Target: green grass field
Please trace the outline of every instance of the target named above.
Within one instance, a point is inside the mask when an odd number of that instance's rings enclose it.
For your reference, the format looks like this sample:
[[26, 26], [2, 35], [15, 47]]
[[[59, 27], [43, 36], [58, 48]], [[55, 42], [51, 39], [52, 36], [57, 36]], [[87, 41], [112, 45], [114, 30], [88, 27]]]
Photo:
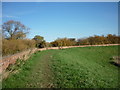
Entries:
[[119, 87], [118, 82], [118, 70], [120, 70], [120, 68], [110, 63], [112, 60], [109, 59], [113, 57], [118, 55], [118, 46], [104, 46], [102, 47], [84, 47], [72, 48], [60, 50], [49, 50], [38, 52], [32, 55], [29, 60], [26, 61], [24, 65], [19, 66], [19, 70], [15, 70], [18, 71], [18, 72], [10, 74], [10, 75], [7, 79], [3, 81], [3, 88], [18, 88], [16, 87], [23, 88], [51, 88], [49, 87], [58, 88], [114, 88]]

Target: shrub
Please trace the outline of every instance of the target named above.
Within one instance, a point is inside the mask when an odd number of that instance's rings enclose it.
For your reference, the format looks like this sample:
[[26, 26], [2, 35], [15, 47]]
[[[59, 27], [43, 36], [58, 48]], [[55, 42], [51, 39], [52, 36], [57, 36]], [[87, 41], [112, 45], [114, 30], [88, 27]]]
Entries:
[[14, 54], [20, 51], [23, 51], [30, 48], [34, 48], [35, 46], [35, 41], [34, 40], [24, 39], [20, 39], [16, 40], [14, 39], [10, 40], [4, 39], [2, 41], [2, 54], [3, 56], [11, 54]]

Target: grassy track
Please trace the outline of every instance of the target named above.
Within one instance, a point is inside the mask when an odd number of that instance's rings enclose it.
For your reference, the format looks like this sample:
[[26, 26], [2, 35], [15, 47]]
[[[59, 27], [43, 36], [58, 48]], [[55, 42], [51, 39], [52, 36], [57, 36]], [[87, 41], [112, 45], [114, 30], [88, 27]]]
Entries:
[[52, 52], [49, 52], [49, 50], [47, 51], [38, 52], [32, 55], [30, 59], [26, 61], [24, 65], [21, 68], [20, 66], [21, 70], [19, 70], [19, 73], [14, 74], [14, 73], [9, 76], [9, 78], [3, 81], [3, 87], [10, 88], [18, 88], [16, 87], [20, 88], [22, 87], [37, 88], [41, 88], [48, 87], [48, 88], [53, 86], [52, 82], [53, 82], [52, 80], [53, 78], [51, 70], [51, 65], [50, 67], [51, 62], [50, 61]]
[[82, 47], [59, 50], [48, 50], [46, 51], [38, 52], [35, 54], [28, 60], [25, 63], [21, 68], [22, 69], [18, 72], [20, 73], [12, 74], [10, 75], [8, 79], [4, 80], [3, 85], [3, 87], [21, 87], [42, 88], [49, 87], [68, 88], [112, 88], [119, 87], [118, 82], [118, 71], [120, 68], [110, 63], [111, 62], [110, 58], [111, 58], [118, 55], [118, 46], [106, 46], [102, 47]]

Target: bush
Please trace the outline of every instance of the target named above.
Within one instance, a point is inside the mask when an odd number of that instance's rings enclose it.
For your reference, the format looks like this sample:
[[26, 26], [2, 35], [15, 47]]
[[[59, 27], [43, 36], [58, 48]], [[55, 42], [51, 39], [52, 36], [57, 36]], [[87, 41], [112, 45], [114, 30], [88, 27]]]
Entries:
[[100, 36], [96, 35], [86, 38], [82, 39], [78, 39], [77, 41], [77, 45], [94, 45], [107, 44], [119, 44], [120, 42], [120, 36], [109, 34], [106, 36], [102, 36], [104, 35]]
[[71, 40], [67, 38], [60, 38], [52, 42], [51, 43], [52, 46], [55, 47], [68, 46], [73, 46], [77, 43], [76, 42]]
[[35, 41], [33, 40], [25, 39], [21, 40], [23, 39], [14, 40], [16, 39], [11, 40], [3, 39], [2, 42], [2, 54], [3, 56], [11, 54], [14, 54], [20, 51], [23, 51], [30, 48], [34, 48], [35, 46]]

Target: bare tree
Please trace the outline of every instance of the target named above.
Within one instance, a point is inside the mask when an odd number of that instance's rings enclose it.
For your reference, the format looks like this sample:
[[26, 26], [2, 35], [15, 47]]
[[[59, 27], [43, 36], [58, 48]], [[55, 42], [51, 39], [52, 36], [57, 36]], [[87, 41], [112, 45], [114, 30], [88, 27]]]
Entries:
[[4, 38], [11, 39], [21, 39], [25, 38], [27, 33], [28, 33], [29, 29], [30, 28], [28, 28], [24, 25], [20, 23], [22, 22], [16, 21], [11, 20], [6, 22], [2, 25], [2, 27]]

